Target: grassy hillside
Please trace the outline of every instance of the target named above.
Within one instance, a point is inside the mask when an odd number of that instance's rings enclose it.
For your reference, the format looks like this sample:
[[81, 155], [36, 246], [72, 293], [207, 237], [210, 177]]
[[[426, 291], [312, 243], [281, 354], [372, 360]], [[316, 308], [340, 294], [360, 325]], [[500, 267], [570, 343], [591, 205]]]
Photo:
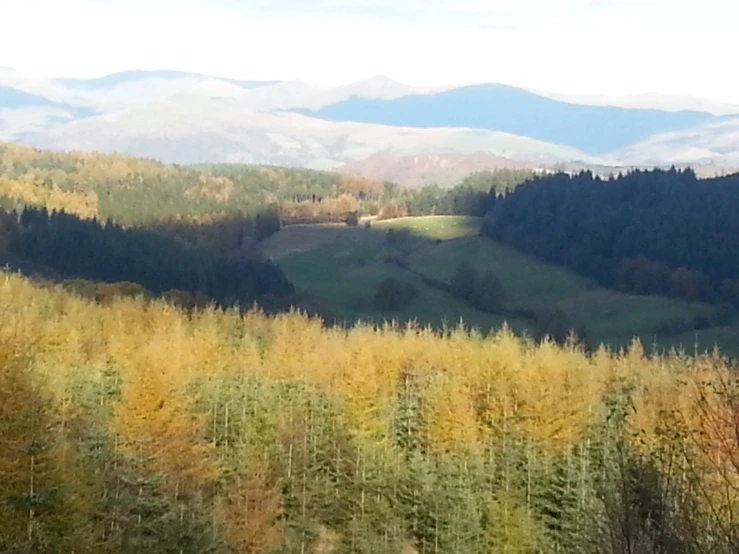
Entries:
[[[443, 291], [428, 285], [419, 277], [385, 260], [391, 251], [387, 243], [385, 230], [404, 228], [413, 232], [407, 268], [432, 279], [449, 283], [459, 263], [469, 261], [481, 272], [491, 270], [498, 276], [506, 291], [508, 307], [511, 311], [555, 307], [562, 310], [575, 328], [585, 327], [587, 342], [593, 347], [602, 342], [616, 346], [627, 345], [634, 336], [639, 336], [649, 350], [653, 345], [683, 347], [688, 351], [711, 349], [717, 342], [728, 355], [739, 355], [736, 340], [739, 330], [732, 327], [715, 327], [692, 332], [689, 328], [696, 316], [711, 319], [714, 308], [706, 304], [685, 302], [658, 296], [627, 295], [605, 288], [564, 268], [544, 263], [478, 235], [480, 219], [447, 215], [372, 222], [372, 229], [337, 226], [297, 226], [285, 228], [265, 244], [265, 253], [279, 260], [288, 277], [298, 288], [318, 295], [328, 302], [339, 318], [348, 320], [396, 318], [402, 321], [413, 320], [438, 327], [445, 322], [455, 323], [462, 319], [468, 324], [486, 330], [497, 328], [507, 319], [513, 330], [534, 332], [531, 322], [523, 318], [484, 313]], [[380, 313], [372, 303], [376, 285], [388, 276], [413, 283], [421, 292], [410, 305], [395, 313]]]
[[[389, 252], [383, 233], [362, 228], [348, 228], [337, 225], [315, 226], [290, 226], [266, 241], [264, 253], [276, 259], [287, 275], [296, 277], [299, 289], [317, 295], [325, 300], [339, 319], [351, 323], [360, 319], [379, 321], [388, 318], [440, 326], [445, 322], [454, 327], [462, 318], [466, 323], [485, 329], [501, 327], [505, 318], [479, 312], [443, 292], [424, 284], [422, 280], [383, 259]], [[414, 284], [421, 292], [409, 306], [393, 314], [384, 314], [374, 308], [372, 298], [378, 284], [389, 276]], [[432, 235], [452, 235], [455, 229], [435, 223], [428, 232]], [[430, 239], [420, 238], [414, 241], [414, 247], [421, 249], [427, 247]], [[524, 322], [514, 320], [508, 323], [519, 332], [526, 330]], [[470, 231], [460, 224], [462, 234]], [[407, 218], [420, 221], [432, 218]], [[391, 227], [389, 223], [375, 227]]]

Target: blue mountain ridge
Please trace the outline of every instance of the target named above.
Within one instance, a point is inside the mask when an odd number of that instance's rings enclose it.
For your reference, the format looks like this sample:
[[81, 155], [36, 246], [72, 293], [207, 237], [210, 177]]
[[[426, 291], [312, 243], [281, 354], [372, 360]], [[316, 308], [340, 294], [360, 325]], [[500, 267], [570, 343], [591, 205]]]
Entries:
[[573, 104], [552, 99], [515, 87], [505, 85], [489, 84], [462, 87], [435, 94], [408, 96], [390, 100], [353, 98], [315, 110], [302, 109], [293, 111], [309, 116], [332, 121], [347, 121], [419, 128], [460, 127], [505, 132], [574, 147], [592, 154], [604, 154], [633, 144], [654, 134], [680, 130], [726, 118], [698, 111], [669, 112], [651, 109], [637, 109]]

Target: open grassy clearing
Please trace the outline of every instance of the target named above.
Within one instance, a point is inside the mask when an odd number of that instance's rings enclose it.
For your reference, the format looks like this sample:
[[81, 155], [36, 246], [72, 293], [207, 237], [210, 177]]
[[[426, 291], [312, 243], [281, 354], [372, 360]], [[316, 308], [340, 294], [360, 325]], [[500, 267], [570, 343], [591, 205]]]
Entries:
[[480, 218], [461, 216], [423, 216], [419, 217], [408, 217], [389, 220], [381, 220], [371, 223], [378, 230], [398, 229], [407, 229], [416, 234], [425, 238], [447, 240], [479, 235], [480, 223]]
[[[715, 310], [712, 306], [656, 296], [629, 295], [607, 289], [562, 267], [551, 265], [478, 235], [480, 220], [466, 217], [432, 216], [373, 222], [371, 229], [336, 226], [289, 226], [267, 241], [265, 251], [280, 261], [288, 276], [299, 289], [314, 293], [326, 300], [339, 317], [348, 321], [396, 318], [402, 321], [413, 320], [439, 327], [445, 322], [454, 325], [461, 319], [468, 325], [477, 327], [484, 331], [501, 327], [504, 317], [484, 313], [442, 291], [426, 285], [417, 277], [384, 259], [392, 250], [386, 243], [386, 230], [407, 228], [414, 235], [409, 242], [411, 251], [407, 259], [409, 268], [433, 279], [448, 282], [461, 262], [468, 261], [481, 272], [491, 270], [498, 276], [506, 290], [508, 306], [513, 309], [556, 306], [566, 314], [574, 326], [585, 326], [588, 341], [593, 347], [602, 342], [615, 347], [625, 345], [638, 335], [648, 351], [654, 344], [660, 348], [681, 347], [692, 354], [696, 343], [696, 331], [686, 331], [672, 334], [658, 331], [661, 324], [677, 321], [691, 322], [696, 316], [708, 316]], [[396, 313], [384, 314], [375, 309], [372, 300], [377, 283], [390, 276], [415, 284], [421, 292], [410, 306]], [[697, 332], [699, 350], [711, 349], [717, 342], [727, 354], [739, 356], [739, 327], [712, 327]], [[508, 323], [518, 332], [528, 331], [530, 324], [522, 320], [508, 319]]]

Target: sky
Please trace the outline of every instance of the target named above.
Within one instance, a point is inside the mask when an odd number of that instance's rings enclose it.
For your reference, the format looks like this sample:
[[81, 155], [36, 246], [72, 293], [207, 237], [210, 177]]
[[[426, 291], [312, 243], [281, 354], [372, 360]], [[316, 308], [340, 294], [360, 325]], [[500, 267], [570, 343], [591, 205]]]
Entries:
[[735, 22], [739, 20], [739, 2], [732, 0], [81, 0], [0, 0], [3, 27], [0, 33], [0, 65], [38, 76], [93, 77], [130, 69], [173, 69], [241, 79], [288, 80], [298, 79], [317, 84], [342, 84], [381, 74], [409, 84], [423, 86], [493, 82], [565, 93], [622, 95], [641, 93], [666, 93], [692, 95], [730, 102], [739, 102], [739, 81], [735, 56]]

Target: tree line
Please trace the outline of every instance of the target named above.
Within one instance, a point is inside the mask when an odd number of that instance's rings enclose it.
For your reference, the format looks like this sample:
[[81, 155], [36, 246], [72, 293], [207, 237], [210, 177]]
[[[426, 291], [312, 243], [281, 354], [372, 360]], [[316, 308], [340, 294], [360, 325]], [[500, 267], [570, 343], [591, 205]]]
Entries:
[[193, 244], [161, 232], [125, 228], [109, 221], [104, 225], [93, 219], [82, 219], [74, 215], [27, 207], [20, 213], [0, 210], [0, 260], [13, 268], [54, 280], [81, 279], [106, 283], [125, 282], [134, 283], [155, 294], [179, 291], [226, 306], [237, 304], [249, 307], [255, 301], [269, 303], [272, 298], [288, 297], [294, 293], [294, 288], [278, 265], [259, 258], [238, 257]]

